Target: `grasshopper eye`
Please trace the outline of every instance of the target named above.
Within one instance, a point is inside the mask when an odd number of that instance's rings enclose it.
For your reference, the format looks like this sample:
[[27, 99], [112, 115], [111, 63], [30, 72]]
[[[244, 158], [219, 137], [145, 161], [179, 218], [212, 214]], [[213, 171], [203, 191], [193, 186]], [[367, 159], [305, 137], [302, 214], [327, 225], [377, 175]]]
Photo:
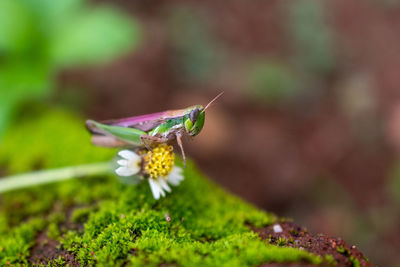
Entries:
[[197, 121], [199, 113], [200, 112], [199, 109], [195, 108], [197, 109], [193, 109], [191, 112], [190, 111], [189, 118], [192, 122], [193, 124]]
[[186, 119], [185, 122], [185, 128], [187, 132], [190, 132], [193, 126], [193, 124], [190, 118], [188, 119]]

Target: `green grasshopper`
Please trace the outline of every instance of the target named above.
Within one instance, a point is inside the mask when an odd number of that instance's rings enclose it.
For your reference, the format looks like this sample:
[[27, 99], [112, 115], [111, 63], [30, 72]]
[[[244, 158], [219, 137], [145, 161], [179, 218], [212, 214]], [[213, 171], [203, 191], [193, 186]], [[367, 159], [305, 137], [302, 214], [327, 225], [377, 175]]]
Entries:
[[161, 143], [169, 143], [176, 140], [181, 150], [184, 163], [186, 163], [186, 158], [181, 139], [184, 133], [190, 136], [195, 136], [200, 133], [203, 127], [205, 119], [205, 111], [215, 100], [223, 94], [223, 91], [212, 100], [204, 107], [201, 105], [195, 105], [184, 109], [172, 110], [120, 119], [97, 122], [93, 120], [87, 120], [86, 125], [89, 131], [93, 134], [92, 141], [94, 145], [109, 147], [119, 147], [128, 146], [141, 148], [145, 147], [149, 150], [151, 145]]

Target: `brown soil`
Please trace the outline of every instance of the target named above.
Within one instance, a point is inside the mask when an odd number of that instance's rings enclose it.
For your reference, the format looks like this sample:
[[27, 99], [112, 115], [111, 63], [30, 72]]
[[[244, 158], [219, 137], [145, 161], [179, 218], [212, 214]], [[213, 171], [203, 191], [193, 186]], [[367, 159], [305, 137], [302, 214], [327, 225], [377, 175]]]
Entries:
[[[278, 244], [282, 239], [286, 240], [285, 246], [288, 246], [303, 249], [323, 257], [326, 255], [332, 255], [337, 263], [337, 266], [354, 266], [354, 260], [357, 259], [362, 267], [374, 266], [368, 262], [361, 252], [354, 246], [350, 246], [344, 242], [341, 238], [333, 238], [323, 235], [313, 235], [303, 228], [291, 222], [279, 223], [283, 231], [279, 233], [275, 233], [273, 229], [273, 225], [263, 228], [257, 228], [253, 227], [253, 230], [259, 234], [261, 238], [272, 244]], [[309, 264], [297, 263], [291, 263], [289, 264], [266, 264], [261, 266], [288, 266], [292, 267], [297, 266], [310, 266]]]
[[[76, 260], [74, 255], [61, 247], [57, 241], [49, 238], [46, 233], [46, 231], [43, 231], [37, 236], [35, 244], [30, 251], [30, 257], [28, 260], [31, 265], [35, 265], [43, 264], [45, 265], [49, 262], [53, 263], [53, 261], [59, 258], [63, 258], [65, 262], [64, 263], [67, 267], [67, 265], [71, 267], [76, 266], [80, 266], [79, 262]], [[65, 222], [59, 225], [59, 229], [62, 231], [70, 230], [83, 231], [84, 228], [83, 223], [75, 223], [71, 221], [71, 217], [73, 210], [78, 206], [74, 206], [68, 208], [66, 212], [66, 218]]]
[[76, 208], [81, 207], [83, 207], [79, 205], [75, 205], [68, 208], [65, 214], [66, 214], [66, 219], [64, 223], [63, 223], [59, 226], [61, 230], [65, 229], [78, 231], [79, 232], [83, 232], [84, 230], [84, 226], [83, 222], [73, 222], [71, 218], [73, 212]]
[[29, 260], [28, 260], [31, 265], [37, 265], [42, 264], [46, 265], [48, 262], [52, 262], [60, 257], [64, 259], [66, 266], [67, 264], [71, 267], [76, 266], [80, 266], [79, 262], [75, 260], [74, 255], [67, 251], [62, 249], [58, 249], [59, 245], [57, 241], [50, 239], [47, 235], [45, 231], [40, 233], [36, 239], [36, 245], [31, 249], [30, 256]]
[[261, 267], [284, 267], [282, 266], [289, 267], [309, 267], [316, 266], [308, 263], [267, 263], [260, 266]]

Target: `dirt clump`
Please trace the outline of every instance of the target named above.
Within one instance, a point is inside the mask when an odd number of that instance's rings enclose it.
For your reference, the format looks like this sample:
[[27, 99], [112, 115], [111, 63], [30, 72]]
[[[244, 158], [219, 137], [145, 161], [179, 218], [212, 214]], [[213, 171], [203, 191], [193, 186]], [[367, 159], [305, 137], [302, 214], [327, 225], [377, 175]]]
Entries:
[[[373, 266], [355, 246], [350, 246], [344, 242], [341, 238], [333, 238], [323, 235], [314, 235], [310, 233], [305, 229], [291, 222], [285, 222], [281, 223], [277, 223], [264, 228], [258, 228], [252, 227], [253, 231], [257, 232], [261, 238], [272, 244], [286, 246], [303, 249], [309, 252], [320, 256], [326, 260], [329, 265], [329, 260], [333, 260], [338, 264], [335, 266], [357, 266], [357, 260], [360, 267], [369, 267]], [[261, 265], [264, 266], [309, 266], [308, 264], [297, 263], [294, 265], [288, 264], [278, 265]]]

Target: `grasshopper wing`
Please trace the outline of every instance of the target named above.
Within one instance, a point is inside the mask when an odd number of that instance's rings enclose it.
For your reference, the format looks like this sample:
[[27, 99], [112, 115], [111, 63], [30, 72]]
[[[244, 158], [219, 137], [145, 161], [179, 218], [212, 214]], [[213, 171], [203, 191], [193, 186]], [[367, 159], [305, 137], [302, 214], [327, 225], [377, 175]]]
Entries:
[[153, 129], [170, 117], [168, 114], [169, 112], [165, 111], [161, 112], [143, 115], [130, 117], [126, 118], [110, 120], [102, 121], [101, 123], [109, 125], [116, 126], [134, 128], [145, 132], [149, 131]]
[[159, 125], [170, 119], [176, 118], [184, 116], [187, 109], [178, 109], [174, 110], [171, 110], [160, 112], [149, 114], [130, 117], [126, 118], [110, 120], [102, 121], [100, 122], [108, 125], [115, 126], [134, 128], [146, 132], [150, 131], [155, 128]]
[[89, 131], [94, 135], [92, 140], [95, 145], [104, 146], [114, 147], [123, 146], [141, 146], [141, 136], [147, 133], [143, 131], [135, 128], [133, 128], [118, 126], [108, 125], [91, 120], [86, 121], [86, 125]]

